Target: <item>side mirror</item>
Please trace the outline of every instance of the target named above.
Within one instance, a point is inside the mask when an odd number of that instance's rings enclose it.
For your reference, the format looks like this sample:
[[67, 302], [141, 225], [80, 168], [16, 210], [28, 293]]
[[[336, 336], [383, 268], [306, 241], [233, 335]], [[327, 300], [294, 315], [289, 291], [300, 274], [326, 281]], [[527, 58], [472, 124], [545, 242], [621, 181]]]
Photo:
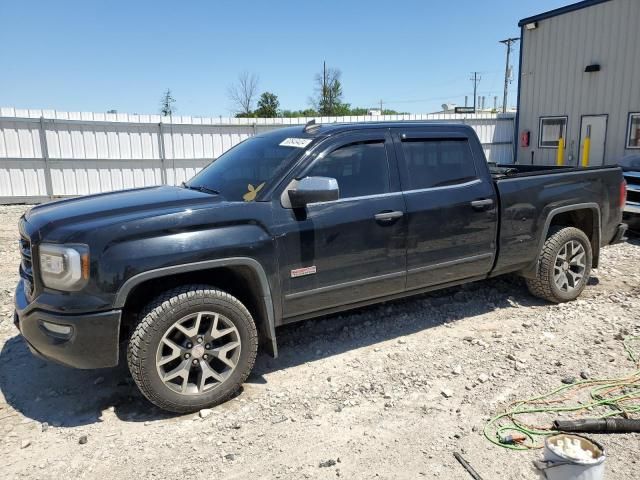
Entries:
[[336, 179], [327, 177], [306, 177], [296, 183], [295, 188], [288, 190], [288, 194], [292, 208], [304, 208], [307, 204], [321, 202], [331, 201], [339, 199], [339, 187]]

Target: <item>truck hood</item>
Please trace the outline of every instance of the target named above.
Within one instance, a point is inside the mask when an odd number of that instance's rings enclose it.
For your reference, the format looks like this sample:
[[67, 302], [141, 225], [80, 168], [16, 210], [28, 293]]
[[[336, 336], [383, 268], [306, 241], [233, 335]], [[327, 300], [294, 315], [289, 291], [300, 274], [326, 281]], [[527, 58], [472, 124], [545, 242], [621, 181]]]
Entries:
[[48, 232], [59, 229], [66, 230], [74, 225], [82, 224], [86, 228], [91, 226], [98, 227], [106, 224], [123, 223], [159, 215], [173, 213], [183, 210], [223, 203], [221, 197], [185, 188], [166, 186], [160, 186], [105, 193], [51, 202], [35, 206], [25, 214], [26, 225], [24, 226], [25, 232], [34, 240], [45, 238]]

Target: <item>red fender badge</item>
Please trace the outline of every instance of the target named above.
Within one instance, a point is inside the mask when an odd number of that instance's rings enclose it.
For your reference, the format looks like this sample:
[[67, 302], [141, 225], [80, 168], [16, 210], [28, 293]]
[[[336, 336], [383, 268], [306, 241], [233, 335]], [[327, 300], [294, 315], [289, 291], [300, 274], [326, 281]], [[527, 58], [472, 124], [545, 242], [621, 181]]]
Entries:
[[291, 270], [291, 278], [294, 278], [302, 276], [311, 275], [316, 273], [316, 267], [315, 265], [313, 266], [305, 267]]

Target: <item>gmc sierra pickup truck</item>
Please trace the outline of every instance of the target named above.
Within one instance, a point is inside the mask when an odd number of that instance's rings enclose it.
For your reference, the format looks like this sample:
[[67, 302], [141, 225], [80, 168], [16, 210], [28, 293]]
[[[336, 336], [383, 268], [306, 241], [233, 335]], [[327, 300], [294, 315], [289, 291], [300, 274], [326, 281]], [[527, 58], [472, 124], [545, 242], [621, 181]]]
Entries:
[[19, 221], [21, 255], [20, 278], [15, 294], [15, 322], [33, 353], [79, 369], [116, 366], [124, 349], [130, 372], [141, 391], [154, 405], [176, 412], [194, 411], [227, 400], [250, 374], [259, 345], [277, 357], [276, 328], [287, 323], [513, 272], [524, 276], [532, 293], [554, 303], [573, 300], [582, 292], [604, 246], [622, 240], [627, 226], [621, 223], [626, 187], [619, 167], [573, 168], [488, 164], [474, 130], [462, 124], [387, 123], [311, 125], [282, 128], [247, 139], [219, 157], [181, 187], [160, 186], [67, 199], [34, 207]]

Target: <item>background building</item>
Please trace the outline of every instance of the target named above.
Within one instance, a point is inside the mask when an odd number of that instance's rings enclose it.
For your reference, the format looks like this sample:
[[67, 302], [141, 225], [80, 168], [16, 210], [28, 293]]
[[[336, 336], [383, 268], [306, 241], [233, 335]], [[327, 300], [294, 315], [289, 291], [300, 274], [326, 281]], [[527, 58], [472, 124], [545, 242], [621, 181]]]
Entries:
[[520, 79], [519, 83], [517, 129], [518, 134], [517, 163], [554, 164], [556, 160], [559, 135], [563, 136], [565, 143], [564, 161], [568, 165], [580, 164], [582, 149], [589, 125], [591, 130], [589, 165], [615, 164], [622, 156], [635, 152], [640, 153], [640, 0], [588, 0], [521, 20]]

